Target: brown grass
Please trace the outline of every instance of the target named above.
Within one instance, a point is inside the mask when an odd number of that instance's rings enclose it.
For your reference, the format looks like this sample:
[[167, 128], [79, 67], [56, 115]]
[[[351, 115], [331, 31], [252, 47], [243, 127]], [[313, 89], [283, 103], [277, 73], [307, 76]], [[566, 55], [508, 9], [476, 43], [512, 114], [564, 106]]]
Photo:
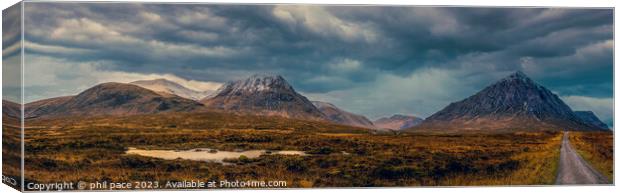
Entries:
[[570, 137], [570, 143], [582, 157], [590, 163], [593, 167], [599, 171], [609, 179], [613, 183], [613, 138], [613, 132], [571, 132]]
[[[325, 123], [294, 120], [213, 113], [198, 114], [171, 114], [122, 117], [78, 118], [28, 121], [26, 135], [26, 181], [48, 182], [69, 181], [116, 181], [156, 180], [164, 183], [168, 181], [195, 180], [287, 180], [290, 187], [370, 187], [458, 185], [531, 185], [551, 184], [555, 176], [559, 145], [561, 134], [554, 132], [534, 132], [502, 134], [374, 134], [362, 129]], [[123, 154], [128, 147], [148, 149], [174, 149], [213, 148], [221, 150], [248, 149], [299, 150], [314, 154], [309, 156], [267, 155], [252, 159], [232, 160], [234, 165], [184, 160], [167, 160]], [[345, 156], [342, 151], [350, 154]]]
[[21, 175], [21, 131], [19, 126], [20, 124], [19, 120], [11, 117], [3, 116], [2, 135], [2, 175], [9, 177], [17, 181], [16, 185], [5, 183], [6, 184], [17, 189], [20, 189]]

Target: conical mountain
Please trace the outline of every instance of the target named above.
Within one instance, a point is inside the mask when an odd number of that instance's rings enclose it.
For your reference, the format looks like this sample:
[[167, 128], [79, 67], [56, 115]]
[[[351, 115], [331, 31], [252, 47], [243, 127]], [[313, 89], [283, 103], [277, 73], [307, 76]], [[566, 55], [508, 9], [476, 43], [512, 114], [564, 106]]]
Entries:
[[486, 131], [501, 130], [515, 131], [520, 130], [603, 130], [600, 127], [584, 122], [556, 95], [549, 90], [535, 82], [531, 79], [521, 72], [516, 72], [501, 80], [485, 88], [481, 91], [461, 101], [452, 103], [440, 111], [430, 116], [421, 124], [412, 129], [429, 130], [482, 130]]
[[205, 108], [202, 104], [191, 100], [176, 96], [163, 96], [155, 92], [132, 84], [114, 83], [103, 83], [88, 89], [75, 96], [62, 97], [38, 101], [26, 104], [26, 111], [29, 117], [67, 116], [78, 115], [124, 115], [147, 114], [166, 112], [186, 112], [198, 110]]
[[326, 115], [329, 120], [335, 123], [352, 126], [367, 128], [375, 128], [372, 122], [364, 116], [352, 113], [341, 109], [334, 105], [330, 103], [318, 101], [312, 101], [315, 107], [316, 107], [325, 115]]
[[220, 88], [213, 97], [202, 100], [206, 107], [236, 112], [249, 113], [258, 115], [277, 116], [299, 119], [316, 120], [327, 120], [324, 114], [319, 111], [307, 98], [296, 92], [290, 84], [281, 75], [256, 74], [246, 79], [227, 83]]

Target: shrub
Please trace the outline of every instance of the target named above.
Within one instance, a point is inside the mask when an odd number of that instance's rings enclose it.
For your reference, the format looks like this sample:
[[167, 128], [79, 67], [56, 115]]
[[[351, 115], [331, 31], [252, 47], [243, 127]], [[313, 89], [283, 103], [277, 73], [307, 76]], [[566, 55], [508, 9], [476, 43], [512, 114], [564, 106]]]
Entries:
[[416, 171], [417, 170], [411, 167], [406, 167], [384, 166], [379, 166], [374, 172], [375, 176], [380, 178], [389, 179], [393, 179], [410, 178], [419, 177], [421, 176], [420, 172]]
[[138, 156], [124, 156], [120, 158], [121, 165], [124, 166], [131, 168], [154, 168], [157, 164], [158, 163], [154, 163], [150, 158], [146, 158]]
[[288, 171], [295, 172], [302, 172], [306, 171], [308, 167], [306, 163], [302, 160], [298, 159], [290, 159], [286, 161], [287, 169]]
[[308, 152], [308, 153], [313, 154], [330, 154], [334, 152], [334, 150], [332, 148], [328, 147], [321, 147], [318, 149], [313, 149]]

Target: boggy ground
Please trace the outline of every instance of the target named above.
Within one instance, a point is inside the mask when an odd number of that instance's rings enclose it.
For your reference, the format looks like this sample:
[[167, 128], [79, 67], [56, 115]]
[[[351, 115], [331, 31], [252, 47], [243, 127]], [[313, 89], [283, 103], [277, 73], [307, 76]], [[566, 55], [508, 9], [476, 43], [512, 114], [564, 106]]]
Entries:
[[[363, 129], [325, 123], [209, 112], [197, 114], [167, 114], [118, 117], [79, 117], [26, 121], [26, 157], [25, 176], [26, 182], [38, 182], [81, 181], [90, 182], [101, 181], [116, 182], [154, 180], [164, 183], [168, 181], [199, 180], [203, 181], [220, 180], [286, 180], [288, 187], [371, 187], [404, 186], [469, 185], [530, 185], [553, 184], [556, 174], [561, 138], [561, 132], [536, 132], [501, 134], [412, 134], [374, 133]], [[176, 149], [213, 148], [221, 150], [245, 149], [298, 150], [306, 151], [311, 156], [265, 155], [254, 159], [244, 158], [229, 160], [234, 165], [188, 160], [168, 160], [123, 154], [129, 146], [144, 149]]]

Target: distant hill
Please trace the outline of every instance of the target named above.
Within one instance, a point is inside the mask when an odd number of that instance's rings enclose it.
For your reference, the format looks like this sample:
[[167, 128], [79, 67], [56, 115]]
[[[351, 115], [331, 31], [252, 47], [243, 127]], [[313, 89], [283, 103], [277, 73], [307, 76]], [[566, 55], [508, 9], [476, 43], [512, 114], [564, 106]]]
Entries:
[[152, 80], [145, 80], [135, 81], [130, 83], [159, 93], [165, 95], [170, 94], [194, 100], [199, 100], [203, 99], [213, 93], [212, 91], [198, 91], [187, 88], [175, 82], [165, 79], [156, 79]]
[[28, 118], [41, 117], [47, 117], [77, 115], [124, 115], [149, 114], [163, 112], [186, 112], [204, 109], [202, 104], [191, 100], [176, 96], [163, 96], [155, 92], [132, 84], [114, 83], [104, 83], [95, 86], [84, 91], [75, 96], [62, 97], [47, 99], [26, 104], [26, 112]]
[[381, 129], [400, 130], [408, 128], [415, 126], [419, 124], [424, 120], [418, 117], [397, 114], [390, 117], [385, 117], [378, 119], [373, 122], [376, 127]]
[[608, 129], [609, 127], [608, 125], [603, 122], [591, 111], [575, 111], [574, 113], [585, 122], [590, 124], [595, 125], [599, 127]]
[[317, 107], [323, 114], [327, 116], [328, 119], [333, 122], [345, 125], [361, 127], [368, 128], [373, 128], [375, 127], [372, 122], [365, 117], [361, 115], [354, 114], [341, 109], [330, 103], [318, 101], [312, 101], [315, 107]]
[[255, 114], [256, 115], [279, 116], [289, 118], [312, 120], [328, 120], [328, 118], [305, 97], [295, 91], [291, 85], [280, 75], [262, 75], [257, 74], [245, 79], [227, 83], [219, 89], [213, 97], [200, 101], [210, 108], [219, 109], [229, 111]]
[[479, 130], [484, 131], [507, 130], [511, 131], [522, 130], [580, 130], [584, 131], [601, 130], [605, 129], [583, 121], [556, 95], [544, 87], [538, 84], [521, 72], [516, 72], [501, 80], [485, 88], [481, 91], [463, 100], [449, 104], [448, 106], [424, 120], [421, 124], [408, 130], [466, 131], [472, 131]]

